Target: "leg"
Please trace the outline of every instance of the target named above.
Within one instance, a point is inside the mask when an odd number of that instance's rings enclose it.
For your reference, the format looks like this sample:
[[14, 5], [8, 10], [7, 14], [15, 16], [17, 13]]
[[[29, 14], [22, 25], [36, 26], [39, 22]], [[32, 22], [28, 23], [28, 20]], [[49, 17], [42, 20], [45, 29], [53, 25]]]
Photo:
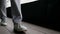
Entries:
[[14, 25], [14, 30], [19, 31], [26, 31], [27, 28], [23, 26], [21, 26], [22, 16], [21, 12], [21, 8], [20, 1], [18, 0], [11, 0], [11, 5], [12, 17]]
[[13, 22], [17, 23], [21, 22], [22, 18], [21, 9], [19, 0], [11, 0], [11, 10]]
[[0, 24], [5, 25], [6, 25], [5, 20], [6, 22], [6, 16], [7, 18], [6, 13], [6, 8], [5, 3], [6, 5], [6, 0], [0, 0], [0, 13], [1, 23]]

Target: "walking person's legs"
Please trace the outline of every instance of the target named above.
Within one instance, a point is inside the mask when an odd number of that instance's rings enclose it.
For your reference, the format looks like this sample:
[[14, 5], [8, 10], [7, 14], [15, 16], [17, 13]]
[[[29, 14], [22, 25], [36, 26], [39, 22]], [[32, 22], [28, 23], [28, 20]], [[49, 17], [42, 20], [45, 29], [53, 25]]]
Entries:
[[[26, 27], [21, 25], [22, 18], [21, 9], [20, 1], [18, 0], [11, 0], [11, 12], [12, 18], [14, 25], [14, 30], [18, 32], [25, 31], [28, 29]], [[0, 16], [1, 20], [0, 24], [6, 26], [7, 25], [6, 20], [6, 16], [7, 18], [6, 13], [6, 8], [5, 3], [6, 5], [6, 0], [0, 0]]]
[[0, 0], [0, 16], [1, 20], [0, 24], [6, 26], [7, 25], [6, 20], [6, 16], [7, 18], [6, 13], [6, 8], [5, 3], [6, 5], [6, 0]]
[[12, 18], [14, 25], [14, 30], [19, 32], [22, 31], [26, 31], [28, 29], [26, 27], [21, 25], [22, 17], [21, 11], [21, 7], [20, 0], [11, 0], [11, 14], [12, 12], [11, 16], [12, 14]]

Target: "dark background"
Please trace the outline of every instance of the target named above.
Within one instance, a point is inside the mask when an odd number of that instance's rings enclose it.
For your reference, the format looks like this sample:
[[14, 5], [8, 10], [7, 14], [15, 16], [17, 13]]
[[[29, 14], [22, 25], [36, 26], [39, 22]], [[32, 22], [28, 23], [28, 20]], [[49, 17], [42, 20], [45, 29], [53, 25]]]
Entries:
[[[22, 4], [22, 9], [23, 21], [34, 24], [44, 27], [58, 31], [60, 31], [60, 23], [59, 25], [60, 21], [60, 9], [59, 0], [39, 0], [41, 1], [31, 2], [33, 3]], [[11, 17], [11, 7], [7, 8], [7, 13], [8, 17]]]

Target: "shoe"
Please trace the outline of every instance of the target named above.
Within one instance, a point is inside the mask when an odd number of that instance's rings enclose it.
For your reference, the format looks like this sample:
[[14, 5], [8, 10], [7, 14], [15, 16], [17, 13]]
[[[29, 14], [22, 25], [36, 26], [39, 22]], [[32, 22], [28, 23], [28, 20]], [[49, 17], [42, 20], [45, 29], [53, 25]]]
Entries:
[[0, 25], [3, 26], [7, 26], [7, 23], [2, 23], [1, 21]]
[[2, 18], [0, 24], [2, 26], [7, 26], [7, 24], [6, 20]]
[[26, 32], [27, 31], [27, 27], [23, 26], [19, 26], [15, 25], [14, 28], [14, 32]]

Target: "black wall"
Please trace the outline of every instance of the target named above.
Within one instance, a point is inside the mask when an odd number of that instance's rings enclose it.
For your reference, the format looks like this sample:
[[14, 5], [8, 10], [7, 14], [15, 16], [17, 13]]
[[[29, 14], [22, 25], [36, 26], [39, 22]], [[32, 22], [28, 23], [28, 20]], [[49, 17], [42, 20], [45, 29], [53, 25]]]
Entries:
[[[41, 1], [31, 2], [33, 3], [22, 4], [22, 11], [23, 17], [23, 21], [29, 22], [33, 24], [34, 24], [48, 28], [55, 30], [60, 31], [60, 23], [59, 25], [60, 21], [60, 9], [59, 0], [39, 0]], [[11, 17], [11, 13], [9, 12], [11, 7], [10, 8], [6, 8], [8, 9], [8, 14], [7, 12], [8, 17]]]

